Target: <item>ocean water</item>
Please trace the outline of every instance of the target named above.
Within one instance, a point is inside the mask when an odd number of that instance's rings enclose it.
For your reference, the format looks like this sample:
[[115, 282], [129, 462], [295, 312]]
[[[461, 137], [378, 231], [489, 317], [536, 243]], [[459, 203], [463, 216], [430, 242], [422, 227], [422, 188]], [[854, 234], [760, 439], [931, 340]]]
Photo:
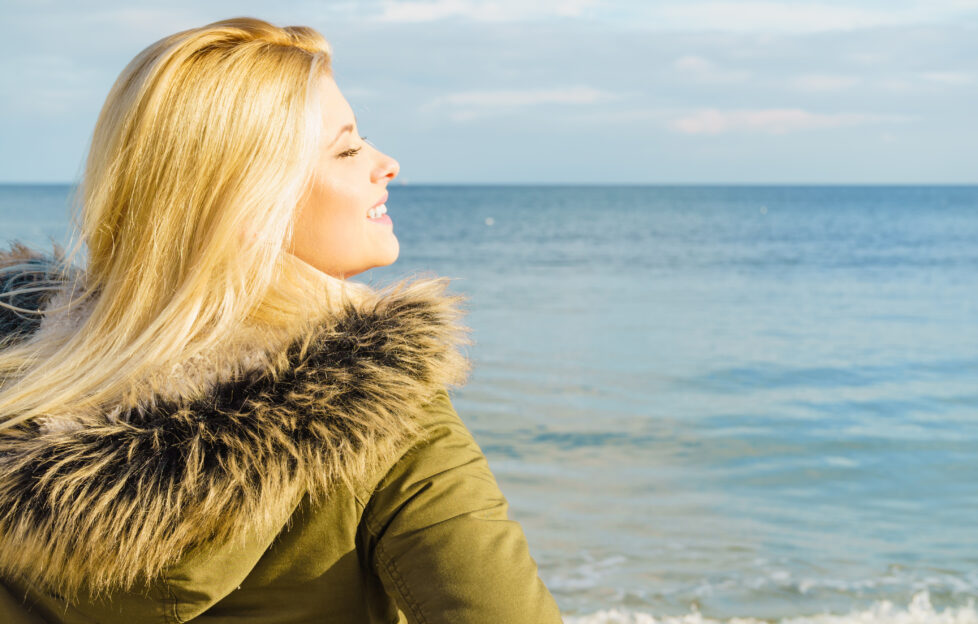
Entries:
[[[416, 272], [453, 277], [452, 290], [467, 295], [474, 367], [469, 384], [453, 393], [454, 404], [482, 447], [516, 518], [523, 524], [534, 556], [568, 623], [707, 624], [978, 623], [978, 187], [638, 187], [536, 187], [392, 186], [388, 206], [401, 247], [399, 262], [355, 278], [376, 285]], [[1, 237], [46, 246], [65, 237], [67, 187], [0, 187]]]

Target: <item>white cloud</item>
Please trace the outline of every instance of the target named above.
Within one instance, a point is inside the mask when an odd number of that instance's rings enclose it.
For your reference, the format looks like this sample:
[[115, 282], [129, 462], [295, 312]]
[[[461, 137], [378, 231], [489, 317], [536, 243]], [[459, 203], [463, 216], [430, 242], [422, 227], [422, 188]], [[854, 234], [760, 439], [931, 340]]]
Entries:
[[494, 0], [490, 1], [470, 0], [411, 0], [405, 1], [385, 0], [381, 6], [381, 11], [375, 19], [386, 22], [407, 22], [412, 23], [427, 22], [456, 17], [476, 21], [497, 22], [552, 17], [583, 17], [589, 9], [597, 5], [597, 0], [538, 0], [531, 2], [516, 0]]
[[678, 72], [698, 82], [722, 84], [741, 83], [749, 79], [750, 72], [743, 70], [733, 70], [720, 67], [711, 61], [702, 57], [693, 55], [687, 55], [677, 59], [673, 65]]
[[148, 45], [154, 41], [146, 39], [158, 38], [187, 29], [202, 26], [211, 21], [195, 11], [184, 8], [168, 7], [153, 8], [123, 7], [83, 13], [79, 18], [93, 28], [107, 29], [114, 33], [124, 33], [127, 38], [140, 41]]
[[667, 0], [658, 2], [578, 0], [367, 0], [355, 3], [339, 1], [322, 4], [330, 14], [341, 11], [349, 17], [384, 22], [407, 23], [433, 22], [450, 18], [478, 22], [499, 22], [533, 20], [560, 17], [602, 21], [651, 30], [711, 30], [729, 32], [807, 33], [954, 21], [973, 14], [978, 7], [976, 0], [897, 0], [856, 3], [839, 0], [797, 0], [790, 2], [779, 0]]
[[660, 122], [667, 121], [676, 114], [676, 110], [663, 108], [635, 108], [631, 109], [599, 110], [591, 110], [567, 113], [561, 116], [562, 120], [570, 122], [588, 124], [598, 124], [605, 128], [611, 124], [628, 124], [640, 122], [645, 126], [645, 122]]
[[684, 56], [675, 61], [674, 66], [677, 70], [684, 71], [699, 72], [712, 70], [713, 64], [709, 61], [701, 57], [693, 56]]
[[976, 3], [969, 0], [940, 0], [880, 3], [875, 6], [861, 6], [823, 1], [781, 2], [773, 0], [759, 0], [737, 1], [712, 0], [648, 4], [631, 14], [627, 19], [637, 25], [646, 24], [653, 29], [682, 30], [711, 30], [729, 32], [807, 33], [829, 31], [842, 31], [868, 28], [930, 23], [955, 19], [973, 11]]
[[915, 87], [914, 83], [907, 79], [903, 78], [883, 78], [875, 82], [881, 88], [886, 91], [903, 94], [913, 91]]
[[973, 73], [958, 71], [938, 71], [936, 72], [926, 72], [920, 75], [925, 81], [954, 86], [959, 86], [971, 84], [976, 81]]
[[457, 121], [464, 121], [495, 114], [504, 114], [529, 107], [543, 105], [574, 105], [591, 104], [616, 99], [619, 95], [586, 86], [577, 86], [568, 88], [516, 90], [477, 91], [460, 92], [439, 97], [428, 103], [425, 108], [448, 108], [450, 118]]
[[403, 22], [426, 22], [465, 14], [465, 10], [468, 3], [464, 0], [439, 0], [430, 2], [387, 2], [378, 17], [380, 21]]
[[831, 74], [806, 74], [794, 78], [791, 82], [791, 86], [798, 90], [808, 92], [833, 92], [847, 89], [860, 83], [861, 79], [855, 76]]
[[869, 67], [876, 66], [883, 64], [890, 60], [890, 54], [875, 49], [875, 51], [862, 51], [846, 54], [843, 58], [856, 64]]
[[589, 103], [610, 99], [611, 94], [594, 88], [580, 86], [571, 88], [557, 89], [518, 90], [486, 91], [474, 91], [451, 94], [442, 98], [443, 102], [454, 105], [478, 106], [483, 107], [518, 107], [546, 103], [568, 103], [572, 104]]
[[683, 134], [720, 134], [733, 131], [759, 132], [773, 134], [783, 134], [797, 131], [862, 125], [872, 123], [889, 123], [909, 121], [909, 117], [898, 115], [847, 113], [824, 114], [811, 112], [801, 109], [775, 109], [731, 110], [705, 109], [690, 113], [672, 120], [669, 127]]
[[872, 84], [885, 91], [900, 94], [915, 92], [919, 93], [922, 88], [933, 88], [934, 86], [961, 87], [978, 84], [978, 75], [972, 72], [953, 70], [914, 73], [882, 78], [872, 81]]

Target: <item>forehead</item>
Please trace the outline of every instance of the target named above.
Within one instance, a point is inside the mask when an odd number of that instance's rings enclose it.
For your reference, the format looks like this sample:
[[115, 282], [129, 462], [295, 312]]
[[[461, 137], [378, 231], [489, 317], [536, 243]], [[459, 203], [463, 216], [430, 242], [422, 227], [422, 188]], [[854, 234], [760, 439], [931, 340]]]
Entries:
[[337, 130], [346, 124], [355, 122], [352, 109], [340, 90], [339, 86], [331, 76], [325, 76], [320, 84], [320, 103], [323, 116], [323, 122], [328, 136], [332, 137], [335, 132], [329, 134], [328, 130]]

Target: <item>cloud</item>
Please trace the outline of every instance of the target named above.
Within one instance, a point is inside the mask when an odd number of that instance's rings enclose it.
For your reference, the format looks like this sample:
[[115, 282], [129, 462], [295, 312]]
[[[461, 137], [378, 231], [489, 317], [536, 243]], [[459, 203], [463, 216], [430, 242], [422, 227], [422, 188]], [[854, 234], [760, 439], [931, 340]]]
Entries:
[[806, 74], [794, 78], [791, 82], [791, 86], [796, 90], [808, 92], [832, 92], [844, 90], [861, 83], [861, 78], [849, 75], [827, 74]]
[[790, 2], [775, 0], [668, 0], [655, 2], [578, 0], [381, 0], [364, 0], [355, 3], [339, 1], [323, 4], [325, 11], [351, 18], [394, 23], [424, 23], [452, 19], [476, 22], [513, 22], [557, 18], [585, 19], [618, 24], [650, 30], [799, 33], [852, 30], [878, 27], [901, 26], [959, 20], [978, 11], [976, 0], [894, 0], [870, 3], [847, 3], [840, 0], [797, 0]]
[[673, 119], [669, 124], [672, 129], [685, 134], [719, 134], [735, 131], [757, 132], [772, 134], [782, 134], [804, 130], [834, 128], [848, 126], [855, 126], [873, 123], [889, 123], [910, 121], [910, 117], [899, 115], [848, 113], [824, 114], [811, 112], [801, 109], [776, 109], [730, 110], [704, 109]]
[[458, 105], [475, 105], [485, 107], [519, 107], [544, 103], [590, 103], [608, 99], [611, 95], [603, 91], [588, 87], [572, 87], [563, 89], [515, 90], [501, 91], [471, 91], [444, 96], [443, 101], [449, 104]]
[[634, 124], [632, 129], [649, 126], [649, 122], [656, 126], [668, 121], [677, 114], [674, 109], [664, 108], [628, 108], [624, 109], [604, 110], [592, 110], [570, 112], [563, 114], [560, 120], [583, 124], [596, 124], [605, 129], [612, 124]]
[[619, 95], [586, 86], [576, 86], [567, 88], [516, 90], [475, 91], [460, 92], [435, 98], [426, 105], [425, 109], [442, 108], [450, 108], [450, 118], [457, 121], [464, 121], [491, 115], [510, 113], [524, 108], [542, 105], [573, 105], [592, 104], [617, 99]]
[[381, 5], [381, 11], [375, 17], [378, 21], [410, 23], [428, 22], [450, 18], [462, 18], [474, 21], [489, 22], [515, 21], [551, 17], [583, 17], [589, 9], [597, 5], [597, 0], [537, 0], [533, 3], [519, 0], [495, 0], [491, 1], [469, 0], [411, 0], [405, 1], [385, 0]]
[[829, 31], [844, 31], [868, 28], [930, 23], [955, 19], [974, 11], [977, 3], [970, 0], [940, 0], [880, 3], [876, 6], [862, 7], [830, 2], [784, 2], [769, 0], [732, 1], [715, 0], [648, 4], [630, 16], [630, 20], [637, 24], [646, 23], [653, 29], [684, 30], [706, 30], [732, 32], [807, 33]]
[[959, 86], [972, 84], [975, 80], [974, 74], [968, 72], [956, 71], [938, 71], [936, 72], [926, 72], [920, 75], [925, 81], [954, 86]]
[[684, 76], [698, 82], [721, 84], [742, 83], [749, 79], [750, 72], [743, 70], [732, 70], [719, 67], [711, 61], [700, 56], [688, 55], [676, 60], [673, 65], [676, 70]]
[[154, 40], [176, 32], [195, 27], [202, 26], [210, 21], [197, 11], [183, 7], [167, 7], [158, 8], [146, 7], [118, 7], [82, 13], [79, 18], [87, 27], [115, 33], [123, 33], [127, 40], [135, 41], [148, 45]]
[[902, 94], [909, 93], [918, 93], [923, 89], [936, 87], [967, 87], [978, 83], [978, 75], [973, 72], [950, 70], [930, 71], [882, 78], [872, 81], [872, 84], [885, 91]]
[[916, 88], [914, 83], [905, 78], [899, 77], [894, 77], [892, 78], [883, 78], [876, 81], [875, 84], [885, 91], [902, 94], [911, 92]]

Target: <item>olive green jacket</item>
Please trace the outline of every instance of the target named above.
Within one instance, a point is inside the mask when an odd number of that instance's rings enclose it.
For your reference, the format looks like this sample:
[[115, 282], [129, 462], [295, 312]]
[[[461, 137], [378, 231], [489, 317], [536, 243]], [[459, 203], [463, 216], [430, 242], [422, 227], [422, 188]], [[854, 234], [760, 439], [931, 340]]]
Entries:
[[[539, 577], [520, 524], [509, 518], [507, 505], [483, 453], [452, 406], [447, 388], [462, 382], [468, 363], [456, 347], [465, 342], [457, 298], [444, 294], [445, 280], [419, 280], [346, 305], [345, 312], [283, 342], [253, 337], [228, 350], [208, 354], [156, 383], [139, 403], [97, 414], [32, 420], [0, 434], [0, 623], [64, 622], [443, 623], [560, 623], [558, 606]], [[0, 256], [0, 293], [53, 276], [46, 259], [27, 254]], [[46, 314], [42, 320], [0, 308], [0, 331], [12, 344], [69, 319]], [[53, 296], [26, 292], [0, 300], [27, 308], [43, 308]]]

